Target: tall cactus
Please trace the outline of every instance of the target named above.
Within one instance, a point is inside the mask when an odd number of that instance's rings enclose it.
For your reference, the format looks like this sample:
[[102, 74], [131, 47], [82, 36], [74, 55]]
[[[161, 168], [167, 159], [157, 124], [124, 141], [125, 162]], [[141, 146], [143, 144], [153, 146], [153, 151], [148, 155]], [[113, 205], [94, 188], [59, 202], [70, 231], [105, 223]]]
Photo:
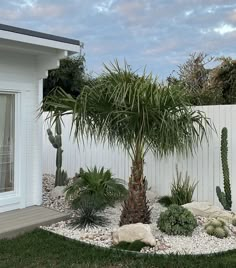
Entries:
[[62, 152], [63, 154], [62, 145], [61, 134], [62, 132], [61, 127], [61, 123], [59, 118], [56, 119], [55, 132], [55, 137], [53, 134], [51, 130], [52, 129], [47, 129], [47, 132], [49, 140], [53, 146], [53, 147], [57, 149], [56, 158], [56, 174], [55, 187], [57, 186], [61, 186], [65, 185], [67, 179], [67, 175], [66, 171], [62, 170], [61, 171], [62, 163]]
[[229, 210], [230, 212], [232, 205], [231, 192], [231, 188], [229, 175], [228, 158], [228, 136], [227, 129], [225, 126], [222, 130], [221, 135], [221, 159], [223, 175], [224, 183], [224, 192], [222, 191], [221, 190], [219, 186], [216, 187], [216, 192], [219, 200], [225, 210]]

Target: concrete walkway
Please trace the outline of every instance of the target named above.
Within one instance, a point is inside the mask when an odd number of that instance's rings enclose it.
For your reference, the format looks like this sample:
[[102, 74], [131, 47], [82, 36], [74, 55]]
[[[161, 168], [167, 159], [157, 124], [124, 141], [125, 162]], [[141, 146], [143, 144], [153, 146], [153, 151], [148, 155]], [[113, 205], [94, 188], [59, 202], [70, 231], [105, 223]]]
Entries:
[[61, 213], [54, 210], [38, 206], [33, 206], [24, 209], [20, 209], [2, 213], [0, 213], [0, 239], [5, 238], [12, 238], [16, 236], [25, 232], [31, 231], [36, 228], [43, 225], [47, 225], [64, 220], [69, 217], [67, 214]]

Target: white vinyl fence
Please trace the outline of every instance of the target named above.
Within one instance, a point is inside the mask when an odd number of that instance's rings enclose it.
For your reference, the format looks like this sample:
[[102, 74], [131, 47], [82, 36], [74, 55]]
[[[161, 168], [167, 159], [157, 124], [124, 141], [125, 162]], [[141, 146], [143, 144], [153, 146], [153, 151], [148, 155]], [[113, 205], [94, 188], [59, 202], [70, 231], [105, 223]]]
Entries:
[[[223, 127], [228, 127], [228, 145], [229, 149], [228, 154], [232, 192], [234, 208], [236, 208], [236, 105], [218, 105], [216, 106], [209, 106], [197, 107], [197, 109], [204, 111], [216, 128], [217, 133], [213, 132], [208, 138], [208, 142], [205, 141], [195, 154], [187, 157], [174, 155], [167, 158], [157, 159], [152, 153], [148, 153], [145, 159], [145, 175], [148, 182], [148, 186], [159, 195], [164, 195], [169, 193], [170, 189], [170, 185], [176, 172], [176, 164], [183, 175], [187, 171], [192, 180], [199, 181], [195, 192], [194, 199], [200, 201], [210, 201], [219, 204], [215, 191], [217, 184], [223, 189], [223, 180], [220, 156], [220, 134]], [[130, 172], [130, 160], [127, 154], [121, 148], [111, 148], [106, 144], [96, 144], [93, 142], [88, 142], [77, 144], [70, 135], [70, 117], [63, 118], [64, 124], [62, 129], [63, 155], [63, 168], [67, 171], [69, 176], [73, 176], [78, 171], [80, 167], [86, 168], [95, 166], [109, 168], [115, 176], [128, 180]], [[45, 122], [43, 136], [43, 173], [55, 174], [55, 165], [56, 151], [52, 146], [48, 140], [46, 130], [50, 124]]]

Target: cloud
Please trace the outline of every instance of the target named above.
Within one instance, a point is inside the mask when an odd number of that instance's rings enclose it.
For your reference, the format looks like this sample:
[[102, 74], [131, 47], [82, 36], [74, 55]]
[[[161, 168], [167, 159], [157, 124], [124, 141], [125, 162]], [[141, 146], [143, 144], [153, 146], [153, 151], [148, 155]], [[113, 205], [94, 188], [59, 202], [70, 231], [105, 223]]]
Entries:
[[236, 4], [235, 0], [154, 0], [85, 0], [56, 0], [1, 0], [0, 23], [3, 23], [78, 39], [86, 45], [84, 50], [89, 71], [101, 72], [103, 62], [107, 63], [115, 58], [122, 61], [125, 59], [136, 69], [144, 67], [163, 78], [170, 74], [177, 65], [183, 63], [191, 52], [204, 51], [212, 55], [236, 56], [235, 52]]

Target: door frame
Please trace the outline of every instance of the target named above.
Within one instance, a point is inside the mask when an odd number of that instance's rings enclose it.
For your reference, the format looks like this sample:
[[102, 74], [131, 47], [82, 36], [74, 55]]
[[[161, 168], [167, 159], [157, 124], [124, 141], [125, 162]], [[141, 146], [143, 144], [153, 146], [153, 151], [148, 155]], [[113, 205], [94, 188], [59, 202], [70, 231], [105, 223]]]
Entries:
[[0, 88], [0, 95], [3, 94], [9, 94], [14, 95], [14, 132], [15, 130], [14, 137], [14, 187], [13, 191], [5, 192], [4, 193], [0, 193], [0, 212], [8, 210], [7, 207], [11, 207], [11, 209], [23, 207], [25, 203], [24, 182], [23, 176], [21, 176], [21, 120], [21, 92], [16, 90]]

